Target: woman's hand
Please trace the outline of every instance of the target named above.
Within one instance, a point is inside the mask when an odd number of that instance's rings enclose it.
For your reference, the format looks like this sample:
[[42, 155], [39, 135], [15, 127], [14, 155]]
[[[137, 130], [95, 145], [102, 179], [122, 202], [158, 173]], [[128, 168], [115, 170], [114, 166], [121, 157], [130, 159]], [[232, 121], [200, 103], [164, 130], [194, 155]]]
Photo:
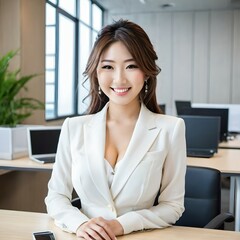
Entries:
[[89, 221], [84, 223], [77, 229], [77, 233], [76, 234], [80, 239], [89, 240], [114, 240], [116, 239], [115, 235], [122, 235], [123, 233], [123, 229], [120, 223], [116, 220], [107, 220], [101, 217], [97, 217], [99, 218], [93, 218]]
[[115, 236], [119, 236], [124, 234], [124, 231], [122, 226], [118, 221], [113, 219], [114, 220], [109, 220], [107, 221], [113, 232], [114, 232]]

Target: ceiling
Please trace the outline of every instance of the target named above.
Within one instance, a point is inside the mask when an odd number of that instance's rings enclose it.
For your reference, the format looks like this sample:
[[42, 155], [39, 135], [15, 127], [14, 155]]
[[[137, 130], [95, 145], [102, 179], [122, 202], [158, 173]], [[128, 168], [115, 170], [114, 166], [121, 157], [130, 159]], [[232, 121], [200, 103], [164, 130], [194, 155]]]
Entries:
[[[240, 8], [240, 0], [97, 0], [97, 2], [111, 13], [114, 14], [144, 13], [155, 12], [166, 11], [196, 11], [213, 10], [229, 9]], [[170, 4], [170, 7], [167, 5]]]

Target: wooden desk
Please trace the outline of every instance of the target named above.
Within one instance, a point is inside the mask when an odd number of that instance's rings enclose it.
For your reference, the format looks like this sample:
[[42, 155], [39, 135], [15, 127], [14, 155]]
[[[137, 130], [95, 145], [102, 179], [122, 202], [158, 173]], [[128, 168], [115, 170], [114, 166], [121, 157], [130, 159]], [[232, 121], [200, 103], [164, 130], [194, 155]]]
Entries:
[[219, 144], [219, 148], [230, 149], [240, 149], [240, 134], [239, 134], [232, 140], [230, 140], [226, 142], [222, 142]]
[[[233, 151], [232, 149], [228, 149], [228, 151], [227, 151], [223, 149], [219, 149], [219, 153], [215, 154], [216, 155], [212, 158], [208, 159], [209, 158], [195, 158], [189, 157], [188, 160], [188, 165], [199, 166], [211, 167], [219, 170], [223, 173], [236, 174], [240, 174], [240, 151]], [[1, 160], [0, 158], [0, 169], [11, 170], [24, 170], [35, 171], [33, 170], [42, 171], [40, 170], [47, 171], [51, 171], [52, 169], [53, 164], [41, 164], [33, 161], [27, 157], [23, 158], [21, 158], [13, 160]], [[240, 135], [239, 137], [239, 143], [238, 141], [234, 141], [224, 142], [219, 145], [223, 146], [236, 146], [240, 145]]]
[[36, 171], [51, 171], [52, 169], [53, 164], [47, 163], [49, 164], [44, 164], [38, 163], [32, 160], [27, 157], [23, 158], [22, 158], [11, 160], [1, 160], [0, 158], [0, 169], [9, 170], [19, 170]]
[[[26, 157], [14, 160], [0, 160], [0, 187], [1, 191], [0, 196], [0, 208], [7, 209], [29, 211], [33, 211], [46, 212], [46, 207], [44, 201], [48, 191], [47, 184], [51, 176], [52, 164], [43, 164], [35, 162]], [[0, 240], [1, 238], [1, 232], [0, 234]], [[30, 195], [29, 190], [31, 193]]]
[[[56, 240], [77, 240], [78, 238], [73, 234], [67, 233], [55, 226], [53, 221], [47, 214], [41, 213], [24, 212], [18, 211], [0, 210], [0, 233], [1, 239], [12, 240], [32, 240], [32, 232], [49, 230], [53, 231], [56, 237]], [[240, 233], [232, 231], [214, 230], [202, 229], [198, 228], [178, 227], [174, 226], [169, 228], [150, 231], [135, 233], [116, 238], [119, 240], [155, 240], [159, 239], [180, 240], [200, 240], [204, 239], [209, 240], [224, 240], [228, 239], [235, 240], [240, 240]]]
[[240, 231], [240, 150], [232, 149], [219, 149], [218, 153], [213, 157], [211, 158], [200, 158], [188, 157], [187, 160], [187, 165], [195, 166], [208, 167], [216, 169], [218, 169], [221, 173], [229, 175], [231, 177], [230, 200], [230, 210], [232, 213], [235, 212], [235, 229], [236, 231]]
[[239, 150], [231, 149], [219, 149], [217, 154], [213, 155], [215, 156], [211, 158], [204, 158], [188, 157], [187, 160], [187, 165], [196, 166], [208, 167], [212, 168], [217, 169], [222, 173], [232, 175], [237, 174], [235, 175], [240, 175], [240, 152]]

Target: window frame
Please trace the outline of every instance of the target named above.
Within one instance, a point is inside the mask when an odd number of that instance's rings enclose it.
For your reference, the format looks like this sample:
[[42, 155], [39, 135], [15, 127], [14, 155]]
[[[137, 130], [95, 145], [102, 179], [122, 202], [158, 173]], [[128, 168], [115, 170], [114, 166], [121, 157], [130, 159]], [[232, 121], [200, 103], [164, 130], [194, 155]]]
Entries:
[[[89, 0], [90, 4], [90, 26], [82, 20], [80, 14], [80, 0], [75, 0], [76, 6], [75, 13], [75, 17], [63, 9], [59, 7], [59, 0], [55, 0], [56, 4], [50, 0], [46, 0], [45, 3], [45, 10], [48, 4], [55, 9], [55, 54], [52, 54], [55, 59], [55, 64], [54, 69], [48, 69], [45, 63], [45, 121], [53, 121], [63, 119], [74, 116], [81, 115], [84, 113], [79, 113], [78, 104], [80, 96], [78, 88], [81, 87], [81, 80], [82, 74], [80, 71], [79, 65], [81, 49], [79, 45], [80, 35], [80, 25], [83, 24], [89, 29], [90, 33], [89, 39], [90, 41], [90, 49], [94, 41], [92, 36], [97, 33], [99, 30], [93, 28], [93, 5], [95, 5], [100, 9], [102, 13], [101, 24], [103, 27], [105, 10], [97, 1], [93, 0]], [[59, 115], [58, 112], [59, 108], [58, 104], [59, 68], [59, 18], [60, 14], [74, 22], [75, 39], [74, 48], [74, 68], [73, 72], [74, 78], [73, 83], [73, 97], [72, 95], [73, 113], [69, 114]], [[46, 77], [47, 71], [54, 71], [54, 81], [52, 84], [54, 87], [54, 102], [47, 102], [47, 85], [51, 85], [47, 81]], [[53, 110], [49, 112], [49, 108], [48, 104], [53, 104]], [[45, 30], [46, 32], [48, 27], [53, 25], [47, 25], [47, 21], [45, 24]], [[45, 50], [45, 62], [47, 57], [52, 55], [50, 54], [48, 55]], [[45, 37], [45, 42], [47, 46], [47, 40]]]

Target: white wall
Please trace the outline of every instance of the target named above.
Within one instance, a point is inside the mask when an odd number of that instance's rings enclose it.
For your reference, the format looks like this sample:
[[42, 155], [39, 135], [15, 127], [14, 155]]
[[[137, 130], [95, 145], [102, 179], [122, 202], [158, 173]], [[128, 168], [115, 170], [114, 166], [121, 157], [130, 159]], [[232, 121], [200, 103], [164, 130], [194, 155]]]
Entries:
[[157, 94], [158, 102], [167, 104], [167, 114], [175, 114], [175, 107], [174, 100], [191, 100], [192, 102], [215, 103], [240, 103], [240, 9], [236, 10], [184, 12], [147, 13], [116, 16], [109, 14], [108, 23], [119, 18], [128, 19], [137, 23], [142, 26], [149, 35], [157, 52], [159, 58], [158, 65], [163, 69], [158, 78]]

